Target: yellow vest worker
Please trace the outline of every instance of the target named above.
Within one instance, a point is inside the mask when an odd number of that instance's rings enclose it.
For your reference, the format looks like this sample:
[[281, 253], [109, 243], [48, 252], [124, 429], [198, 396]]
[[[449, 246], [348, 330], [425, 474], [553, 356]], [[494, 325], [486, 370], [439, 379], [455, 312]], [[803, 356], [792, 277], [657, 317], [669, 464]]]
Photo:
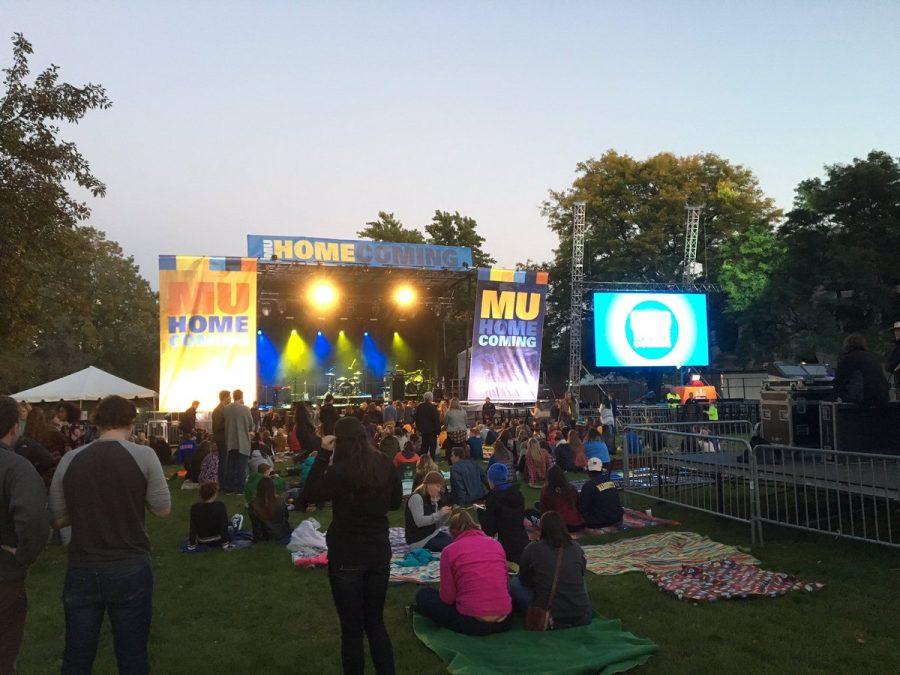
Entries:
[[673, 392], [666, 393], [666, 398], [667, 404], [669, 408], [673, 409], [677, 408], [680, 404], [680, 398], [677, 394]]
[[719, 419], [717, 407], [714, 403], [711, 403], [708, 408], [707, 413], [709, 421], [718, 421]]

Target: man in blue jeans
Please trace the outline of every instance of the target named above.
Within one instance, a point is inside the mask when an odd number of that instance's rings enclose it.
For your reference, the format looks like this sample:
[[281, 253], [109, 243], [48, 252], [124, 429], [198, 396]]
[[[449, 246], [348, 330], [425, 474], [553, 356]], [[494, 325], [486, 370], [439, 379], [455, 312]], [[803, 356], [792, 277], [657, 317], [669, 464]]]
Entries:
[[148, 643], [152, 612], [153, 577], [150, 565], [150, 544], [144, 521], [146, 510], [162, 518], [170, 514], [170, 494], [158, 458], [151, 448], [130, 442], [136, 411], [133, 404], [120, 396], [109, 396], [99, 403], [95, 413], [95, 422], [102, 431], [99, 439], [64, 455], [54, 475], [50, 490], [50, 506], [55, 528], [71, 525], [72, 537], [68, 550], [68, 566], [63, 595], [66, 625], [66, 635], [62, 674], [91, 673], [104, 614], [109, 613], [119, 673], [124, 674], [149, 673]]
[[243, 401], [243, 392], [235, 389], [232, 394], [232, 401], [224, 410], [228, 452], [227, 469], [225, 476], [225, 492], [236, 494], [243, 493], [247, 478], [249, 457], [251, 453], [251, 434], [253, 427], [252, 413]]

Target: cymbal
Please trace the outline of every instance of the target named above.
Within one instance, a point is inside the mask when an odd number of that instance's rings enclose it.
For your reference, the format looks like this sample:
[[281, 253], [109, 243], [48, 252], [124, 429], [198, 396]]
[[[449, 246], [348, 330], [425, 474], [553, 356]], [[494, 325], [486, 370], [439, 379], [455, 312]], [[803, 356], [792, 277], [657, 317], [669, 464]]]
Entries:
[[360, 371], [354, 371], [353, 375], [360, 375], [363, 373]]
[[338, 377], [337, 380], [339, 382], [347, 381], [349, 379], [346, 377]]

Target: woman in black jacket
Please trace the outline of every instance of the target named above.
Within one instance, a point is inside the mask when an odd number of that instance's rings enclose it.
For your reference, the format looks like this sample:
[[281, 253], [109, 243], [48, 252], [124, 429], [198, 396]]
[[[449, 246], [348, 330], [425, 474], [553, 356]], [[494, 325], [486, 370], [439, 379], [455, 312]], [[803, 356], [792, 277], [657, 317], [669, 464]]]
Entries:
[[391, 642], [382, 618], [389, 576], [391, 552], [387, 511], [399, 509], [402, 499], [401, 481], [391, 461], [371, 446], [362, 423], [354, 417], [343, 417], [335, 423], [336, 437], [325, 437], [301, 496], [301, 501], [309, 503], [333, 502], [333, 519], [326, 535], [329, 563], [329, 579], [333, 598], [341, 625], [341, 654], [344, 673], [362, 673], [364, 668], [363, 633], [367, 636], [376, 672], [380, 674], [394, 674], [394, 660]]
[[482, 530], [489, 536], [495, 536], [503, 547], [508, 561], [518, 563], [522, 552], [530, 541], [523, 525], [525, 508], [524, 498], [517, 484], [510, 482], [506, 464], [496, 463], [489, 467], [487, 475], [491, 490], [485, 499], [485, 509], [479, 512], [479, 520]]

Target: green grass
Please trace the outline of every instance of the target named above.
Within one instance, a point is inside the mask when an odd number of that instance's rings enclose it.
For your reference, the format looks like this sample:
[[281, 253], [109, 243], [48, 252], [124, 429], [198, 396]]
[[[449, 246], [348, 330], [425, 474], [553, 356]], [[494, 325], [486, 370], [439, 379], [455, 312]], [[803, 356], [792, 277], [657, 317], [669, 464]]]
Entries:
[[[768, 568], [827, 583], [822, 593], [793, 593], [781, 598], [694, 605], [661, 593], [640, 573], [601, 578], [588, 572], [587, 583], [596, 610], [603, 616], [621, 619], [625, 630], [655, 640], [661, 649], [641, 670], [648, 673], [719, 673], [728, 668], [748, 672], [900, 672], [896, 637], [900, 631], [900, 552], [872, 545], [842, 541], [767, 527], [767, 544], [751, 551]], [[173, 489], [173, 517], [163, 520], [147, 516], [154, 551], [155, 591], [151, 652], [153, 670], [160, 673], [219, 672], [246, 673], [339, 672], [339, 628], [324, 570], [293, 569], [287, 551], [269, 543], [239, 551], [186, 556], [176, 548], [187, 531], [187, 512], [197, 492]], [[48, 547], [30, 573], [28, 587], [30, 607], [25, 642], [19, 663], [22, 674], [58, 672], [65, 639], [61, 594], [66, 561], [62, 548]], [[442, 662], [415, 639], [402, 609], [413, 599], [417, 586], [391, 586], [385, 613], [400, 673], [445, 673]], [[633, 499], [635, 508], [653, 507], [654, 514], [682, 521], [681, 529], [697, 531], [722, 542], [749, 548], [749, 527], [662, 504]], [[104, 627], [95, 673], [115, 673], [108, 623]], [[243, 506], [236, 496], [225, 499], [231, 513]], [[330, 510], [313, 515], [327, 526]], [[391, 513], [392, 524], [402, 524], [402, 512]], [[536, 500], [536, 491], [526, 489], [528, 500]], [[645, 530], [617, 536], [640, 536]], [[307, 516], [292, 514], [293, 523]]]

